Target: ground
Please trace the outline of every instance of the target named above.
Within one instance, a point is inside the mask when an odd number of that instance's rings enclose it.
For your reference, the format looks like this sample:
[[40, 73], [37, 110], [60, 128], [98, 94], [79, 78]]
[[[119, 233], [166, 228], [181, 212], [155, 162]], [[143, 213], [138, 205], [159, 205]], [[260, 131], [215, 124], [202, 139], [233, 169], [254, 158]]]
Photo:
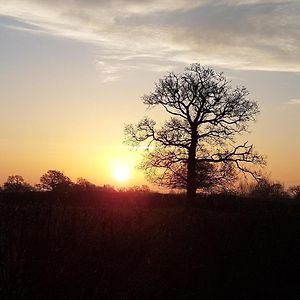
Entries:
[[140, 193], [94, 193], [61, 194], [47, 193], [7, 194], [0, 195], [0, 262], [1, 266], [0, 281], [0, 299], [300, 299], [300, 203], [296, 201], [252, 199], [242, 199], [234, 197], [215, 197], [199, 199], [193, 207], [185, 207], [183, 197]]

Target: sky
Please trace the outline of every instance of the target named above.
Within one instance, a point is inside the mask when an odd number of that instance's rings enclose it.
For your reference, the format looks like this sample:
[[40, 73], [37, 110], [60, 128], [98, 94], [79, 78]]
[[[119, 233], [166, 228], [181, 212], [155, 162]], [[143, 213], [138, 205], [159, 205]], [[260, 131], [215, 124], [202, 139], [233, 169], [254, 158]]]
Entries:
[[97, 184], [118, 184], [113, 177], [113, 170], [116, 166], [125, 165], [133, 171], [127, 184], [145, 184], [142, 174], [133, 168], [140, 158], [139, 151], [132, 151], [122, 143], [124, 139], [123, 129], [125, 124], [138, 122], [144, 115], [152, 115], [160, 120], [169, 117], [158, 110], [149, 112], [142, 103], [141, 96], [152, 91], [157, 80], [171, 71], [181, 72], [191, 63], [196, 62], [223, 72], [232, 81], [232, 85], [245, 85], [250, 92], [251, 99], [258, 101], [261, 110], [257, 122], [250, 126], [251, 133], [242, 137], [255, 145], [259, 152], [266, 155], [268, 164], [265, 171], [271, 179], [281, 181], [287, 186], [300, 184], [300, 63], [300, 1], [218, 0], [214, 1], [202, 0], [110, 0], [0, 0], [0, 185], [4, 182], [8, 175], [20, 174], [30, 183], [37, 183], [41, 175], [50, 169], [60, 170], [73, 179], [84, 177]]

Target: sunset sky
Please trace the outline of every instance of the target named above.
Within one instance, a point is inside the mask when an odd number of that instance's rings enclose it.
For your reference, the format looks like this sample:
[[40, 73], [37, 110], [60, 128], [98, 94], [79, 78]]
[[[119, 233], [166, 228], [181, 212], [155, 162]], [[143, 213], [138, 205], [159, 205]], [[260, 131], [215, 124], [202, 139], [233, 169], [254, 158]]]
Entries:
[[[162, 115], [160, 110], [147, 111], [140, 98], [144, 94], [153, 90], [154, 82], [170, 71], [181, 72], [189, 63], [198, 62], [224, 72], [234, 85], [245, 85], [251, 93], [251, 98], [258, 101], [261, 110], [257, 123], [250, 125], [251, 133], [243, 138], [253, 143], [258, 151], [267, 156], [267, 172], [273, 180], [279, 180], [287, 186], [300, 183], [300, 1], [262, 1], [248, 0], [244, 1], [170, 0], [141, 1], [137, 0], [0, 0], [0, 185], [4, 182], [8, 175], [21, 174], [29, 183], [37, 183], [40, 176], [49, 169], [63, 170], [73, 181], [78, 177], [84, 177], [97, 184], [117, 184], [113, 176], [113, 168], [123, 165], [133, 170], [138, 160], [139, 151], [132, 152], [122, 143], [124, 124], [136, 122], [146, 114], [163, 120], [168, 115]], [[134, 170], [128, 185], [145, 183], [141, 174]]]

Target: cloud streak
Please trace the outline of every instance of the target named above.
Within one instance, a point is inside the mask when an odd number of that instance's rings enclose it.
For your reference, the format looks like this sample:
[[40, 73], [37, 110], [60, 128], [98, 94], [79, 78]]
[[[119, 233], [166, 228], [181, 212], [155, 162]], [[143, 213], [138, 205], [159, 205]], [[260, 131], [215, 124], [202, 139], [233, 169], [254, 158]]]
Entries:
[[295, 99], [290, 99], [287, 103], [287, 104], [292, 105], [300, 105], [300, 98], [293, 98]]
[[216, 65], [236, 69], [300, 72], [300, 61], [298, 53], [300, 53], [300, 4], [296, 1], [236, 1], [230, 0], [216, 1], [158, 0], [154, 1], [122, 0], [77, 0], [69, 1], [5, 0], [0, 2], [0, 15], [11, 17], [20, 22], [14, 29], [64, 37], [90, 43], [97, 46], [98, 66], [102, 70], [108, 81], [117, 79], [119, 71], [123, 69], [148, 67], [153, 70], [164, 71], [179, 63], [199, 62], [205, 64]]

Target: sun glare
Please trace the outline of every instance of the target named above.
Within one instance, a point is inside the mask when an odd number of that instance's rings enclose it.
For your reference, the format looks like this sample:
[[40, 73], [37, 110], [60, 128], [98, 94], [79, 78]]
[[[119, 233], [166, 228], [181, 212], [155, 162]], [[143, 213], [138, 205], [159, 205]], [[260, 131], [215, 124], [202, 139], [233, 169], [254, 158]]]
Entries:
[[124, 182], [128, 180], [130, 177], [130, 170], [128, 166], [124, 165], [118, 165], [114, 167], [113, 171], [113, 175], [114, 179], [120, 182]]

